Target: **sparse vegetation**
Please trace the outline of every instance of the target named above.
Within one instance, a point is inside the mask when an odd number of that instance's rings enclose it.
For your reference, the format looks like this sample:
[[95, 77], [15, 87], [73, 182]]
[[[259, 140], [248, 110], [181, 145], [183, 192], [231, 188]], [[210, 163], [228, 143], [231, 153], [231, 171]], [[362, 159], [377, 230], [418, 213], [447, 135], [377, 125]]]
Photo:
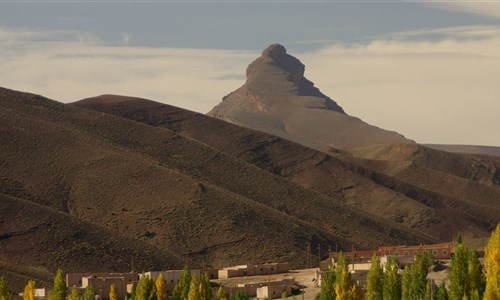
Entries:
[[[6, 261], [18, 261], [47, 270], [59, 264], [66, 270], [130, 270], [130, 257], [136, 257], [135, 265], [142, 270], [159, 266], [179, 267], [182, 260], [194, 265], [204, 260], [209, 263], [228, 257], [235, 260], [252, 261], [281, 259], [291, 261], [294, 267], [306, 265], [306, 244], [313, 240], [322, 246], [322, 251], [334, 243], [362, 248], [382, 242], [395, 244], [440, 239], [454, 229], [453, 218], [462, 216], [465, 211], [472, 216], [459, 224], [480, 233], [497, 216], [498, 209], [492, 200], [498, 195], [489, 183], [480, 185], [455, 175], [465, 170], [460, 156], [452, 156], [460, 162], [453, 179], [446, 177], [447, 165], [439, 165], [439, 172], [445, 173], [444, 183], [460, 178], [461, 187], [468, 187], [480, 194], [477, 208], [472, 200], [420, 186], [420, 181], [414, 184], [377, 170], [376, 161], [367, 162], [375, 166], [363, 166], [351, 158], [333, 157], [266, 134], [224, 125], [202, 116], [194, 116], [177, 109], [152, 111], [147, 107], [121, 106], [132, 119], [150, 121], [145, 116], [152, 115], [160, 125], [178, 126], [179, 133], [121, 118], [47, 100], [42, 97], [0, 89], [0, 119], [3, 131], [0, 137], [0, 161], [5, 162], [0, 169], [0, 219], [11, 226], [2, 235], [2, 244], [12, 249], [33, 249], [29, 254], [24, 251], [6, 251]], [[376, 200], [402, 201], [401, 225], [373, 214], [383, 215], [386, 207]], [[23, 273], [21, 269], [9, 266], [9, 276], [17, 277], [12, 286], [20, 291], [28, 276], [47, 280], [45, 272]], [[351, 200], [366, 199], [365, 195], [375, 200], [366, 205], [378, 209], [372, 214], [366, 214], [351, 206]], [[418, 171], [426, 169], [430, 163], [420, 156]], [[428, 178], [416, 173], [408, 173], [409, 178]], [[450, 215], [443, 216], [442, 207], [450, 208]], [[419, 228], [427, 228], [424, 236], [419, 234]], [[186, 260], [182, 259], [174, 253], [185, 253]], [[470, 190], [460, 190], [455, 193], [470, 194]], [[403, 150], [412, 154], [416, 147]], [[445, 232], [430, 232], [442, 227]]]

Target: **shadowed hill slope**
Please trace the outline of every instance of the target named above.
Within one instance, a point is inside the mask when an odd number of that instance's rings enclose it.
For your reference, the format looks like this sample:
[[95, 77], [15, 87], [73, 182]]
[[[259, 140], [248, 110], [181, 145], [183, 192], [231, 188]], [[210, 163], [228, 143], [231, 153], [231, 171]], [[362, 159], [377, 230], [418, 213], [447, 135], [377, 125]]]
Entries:
[[13, 197], [0, 194], [0, 222], [1, 226], [0, 237], [0, 247], [2, 255], [0, 259], [0, 272], [6, 276], [6, 281], [13, 290], [18, 291], [22, 290], [28, 279], [36, 277], [38, 286], [50, 286], [56, 267], [61, 267], [68, 272], [91, 271], [116, 271], [127, 272], [131, 270], [131, 261], [133, 257], [136, 270], [147, 270], [168, 267], [181, 267], [181, 261], [179, 257], [151, 245], [145, 248], [143, 243], [117, 234], [108, 228], [77, 218], [57, 210], [28, 201]]
[[[458, 176], [459, 170], [445, 168], [454, 166], [453, 161], [461, 162], [464, 158], [437, 150], [437, 160], [451, 160], [450, 164], [443, 163], [439, 170], [434, 170], [429, 167], [439, 167], [422, 159], [416, 162], [420, 167], [412, 167], [407, 175], [390, 173], [391, 168], [400, 170], [409, 167], [413, 162], [404, 162], [397, 165], [382, 161], [356, 158], [343, 153], [338, 153], [332, 156], [268, 134], [241, 127], [196, 113], [175, 107], [143, 99], [119, 96], [105, 95], [99, 97], [86, 99], [72, 104], [77, 106], [114, 114], [152, 125], [165, 127], [230, 154], [266, 170], [287, 178], [305, 187], [313, 189], [327, 196], [337, 198], [350, 205], [389, 220], [398, 226], [402, 225], [415, 231], [424, 233], [438, 240], [447, 241], [459, 231], [469, 234], [481, 236], [486, 234], [499, 220], [500, 213], [498, 199], [500, 192], [494, 184], [486, 185], [478, 181], [492, 182], [489, 176], [465, 179]], [[433, 178], [437, 177], [447, 181], [448, 185], [430, 184], [419, 179]], [[419, 145], [407, 143], [399, 147], [410, 149]], [[464, 162], [461, 171], [470, 170]], [[404, 158], [399, 153], [395, 157]]]
[[[347, 206], [337, 194], [326, 195], [302, 186], [206, 144], [164, 128], [155, 127], [108, 114], [62, 104], [36, 95], [0, 88], [0, 193], [30, 202], [22, 202], [23, 212], [30, 204], [43, 215], [57, 210], [58, 220], [76, 218], [85, 222], [76, 223], [68, 230], [78, 232], [79, 227], [91, 223], [108, 228], [115, 235], [109, 238], [131, 240], [147, 247], [154, 247], [181, 257], [182, 263], [172, 257], [172, 264], [188, 263], [192, 266], [207, 265], [218, 266], [245, 262], [289, 261], [294, 267], [303, 266], [307, 258], [307, 249], [321, 247], [323, 254], [329, 246], [365, 248], [386, 244], [429, 242], [432, 238], [397, 226], [393, 223]], [[34, 247], [25, 254], [35, 257], [47, 255], [47, 264], [55, 263], [55, 258], [67, 253], [64, 249], [38, 253], [43, 249]], [[81, 265], [74, 265], [63, 259], [57, 264], [69, 270], [85, 269], [82, 253], [75, 251], [75, 260], [80, 258]], [[64, 231], [61, 236], [33, 235], [41, 243], [63, 243], [66, 239]], [[5, 249], [16, 249], [16, 240], [7, 238], [0, 243], [0, 253], [10, 253]], [[2, 258], [11, 266], [17, 256], [10, 254]], [[93, 244], [106, 241], [95, 241], [89, 237], [75, 242]], [[123, 247], [127, 262], [134, 248]], [[16, 219], [9, 218], [8, 226], [16, 226]], [[13, 206], [21, 204], [13, 200]]]
[[265, 49], [260, 57], [251, 63], [247, 69], [247, 79], [244, 85], [223, 98], [222, 102], [213, 108], [208, 115], [239, 125], [265, 132], [291, 140], [315, 149], [323, 150], [332, 147], [341, 149], [368, 145], [407, 142], [411, 142], [398, 133], [385, 130], [368, 124], [357, 118], [347, 115], [337, 103], [322, 93], [308, 80], [304, 76], [305, 66], [296, 58], [286, 53], [285, 48], [277, 43]]

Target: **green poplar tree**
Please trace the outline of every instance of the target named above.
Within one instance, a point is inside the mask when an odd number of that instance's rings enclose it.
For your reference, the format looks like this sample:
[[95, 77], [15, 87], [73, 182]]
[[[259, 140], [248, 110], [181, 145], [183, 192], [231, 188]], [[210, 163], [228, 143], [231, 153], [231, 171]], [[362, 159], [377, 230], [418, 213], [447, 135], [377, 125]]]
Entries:
[[68, 296], [68, 300], [80, 300], [81, 296], [79, 291], [75, 286], [73, 287], [72, 287], [69, 295]]
[[232, 297], [232, 300], [249, 300], [249, 298], [248, 294], [244, 291], [240, 291], [242, 290], [238, 291], [234, 297]]
[[485, 256], [484, 261], [486, 280], [486, 286], [484, 294], [484, 300], [496, 300], [500, 299], [500, 222], [496, 227], [491, 236], [485, 249]]
[[188, 300], [200, 300], [199, 287], [199, 283], [197, 275], [196, 274], [191, 277], [191, 279], [190, 286], [188, 296]]
[[11, 295], [10, 291], [9, 291], [3, 276], [0, 276], [0, 300], [9, 300], [11, 299]]
[[180, 279], [174, 287], [173, 292], [173, 300], [187, 300], [190, 288], [191, 277], [191, 273], [187, 267], [187, 266], [182, 270], [181, 274]]
[[332, 264], [331, 263], [327, 270], [324, 271], [321, 279], [320, 296], [320, 300], [334, 300], [335, 298], [335, 292], [334, 288], [335, 282], [335, 271]]
[[370, 269], [367, 276], [366, 296], [366, 300], [383, 300], [383, 271], [380, 265], [380, 258], [375, 254], [372, 256]]
[[67, 289], [65, 281], [64, 276], [63, 270], [59, 268], [56, 272], [54, 279], [54, 283], [53, 288], [49, 293], [48, 296], [48, 300], [66, 300], [67, 294]]
[[211, 288], [209, 275], [207, 273], [203, 273], [201, 276], [201, 279], [199, 289], [199, 295], [201, 300], [212, 300], [212, 290]]
[[135, 294], [135, 300], [150, 300], [150, 296], [152, 291], [152, 286], [149, 276], [145, 275], [143, 275], [139, 280], [136, 287]]
[[149, 279], [149, 291], [150, 291], [148, 296], [148, 300], [157, 300], [157, 290], [154, 279], [150, 278], [152, 279]]
[[484, 285], [482, 271], [477, 255], [472, 251], [468, 250], [464, 244], [458, 243], [453, 257], [452, 257], [451, 263], [449, 293], [449, 300], [461, 300], [465, 297], [468, 299], [476, 299], [481, 298]]
[[468, 277], [470, 294], [470, 298], [474, 300], [479, 299], [483, 295], [485, 282], [484, 281], [483, 272], [481, 264], [475, 251], [469, 251], [468, 260]]
[[404, 300], [410, 300], [410, 294], [411, 276], [412, 270], [411, 265], [407, 265], [403, 271], [402, 278], [402, 294], [401, 299]]
[[281, 300], [287, 300], [288, 299], [286, 291], [283, 291], [281, 295]]
[[454, 255], [451, 260], [450, 280], [449, 289], [449, 296], [450, 300], [462, 300], [463, 296], [467, 294], [467, 277], [468, 269], [467, 265], [468, 259], [468, 253], [466, 248], [462, 243], [458, 243], [457, 247], [455, 251]]
[[423, 299], [426, 300], [433, 300], [432, 290], [432, 286], [430, 281], [427, 281], [426, 285], [425, 292]]
[[422, 256], [416, 256], [414, 264], [410, 268], [410, 277], [408, 293], [408, 299], [421, 299], [425, 296], [427, 283], [427, 277], [429, 269], [432, 264], [432, 259], [429, 253], [425, 251]]
[[436, 300], [448, 300], [448, 293], [445, 286], [444, 282], [439, 285], [437, 292]]
[[386, 265], [386, 271], [384, 275], [383, 296], [383, 300], [401, 300], [401, 279], [398, 273], [399, 269], [399, 264], [398, 260], [394, 257], [390, 257], [388, 262]]
[[94, 288], [90, 285], [88, 285], [85, 290], [83, 297], [84, 300], [94, 300], [95, 298], [96, 292]]
[[221, 285], [217, 291], [216, 300], [228, 300], [229, 298], [229, 296], [222, 285]]

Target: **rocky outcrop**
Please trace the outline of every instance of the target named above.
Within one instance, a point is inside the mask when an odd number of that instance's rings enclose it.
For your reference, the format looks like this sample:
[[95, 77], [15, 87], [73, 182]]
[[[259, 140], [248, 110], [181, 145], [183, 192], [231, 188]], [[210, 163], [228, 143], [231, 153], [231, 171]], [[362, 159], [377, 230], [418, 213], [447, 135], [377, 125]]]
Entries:
[[339, 104], [319, 90], [313, 83], [304, 77], [305, 66], [296, 58], [288, 54], [285, 48], [277, 43], [267, 47], [260, 56], [248, 66], [246, 84], [224, 97], [222, 102], [212, 109], [208, 115], [250, 128], [269, 133], [294, 141], [319, 150], [334, 148], [346, 148], [400, 142], [411, 142], [398, 133], [384, 130], [370, 125], [357, 118], [347, 115], [344, 110]]

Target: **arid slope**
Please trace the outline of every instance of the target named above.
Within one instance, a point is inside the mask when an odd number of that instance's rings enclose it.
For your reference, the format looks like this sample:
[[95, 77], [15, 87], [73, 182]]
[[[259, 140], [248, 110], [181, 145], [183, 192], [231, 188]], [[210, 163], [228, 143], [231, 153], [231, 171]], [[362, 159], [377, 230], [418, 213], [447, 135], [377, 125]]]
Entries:
[[[7, 226], [2, 224], [0, 235], [8, 236], [13, 227], [25, 232], [36, 225], [40, 229], [28, 235], [42, 245], [75, 243], [75, 249], [87, 249], [81, 245], [109, 244], [109, 239], [128, 241], [116, 251], [127, 262], [134, 253], [135, 245], [142, 245], [146, 249], [152, 247], [165, 253], [165, 263], [158, 261], [164, 269], [186, 263], [194, 267], [202, 265], [220, 266], [235, 263], [278, 261], [289, 261], [294, 266], [303, 266], [307, 260], [306, 249], [321, 247], [324, 255], [329, 246], [369, 248], [382, 244], [428, 242], [434, 239], [346, 205], [338, 193], [323, 194], [258, 167], [227, 152], [164, 128], [155, 127], [105, 113], [93, 111], [59, 103], [40, 96], [0, 88], [0, 193], [12, 203], [2, 214], [14, 209], [29, 215], [44, 214], [40, 221], [22, 222], [10, 217], [2, 218]], [[54, 270], [56, 265], [75, 271], [89, 269], [84, 252], [74, 251], [70, 260], [66, 249], [37, 247], [33, 246], [23, 254], [34, 259], [27, 261], [44, 270]], [[0, 250], [7, 269], [19, 259], [16, 249], [23, 250], [17, 237], [1, 239]], [[90, 224], [109, 230], [107, 234], [85, 235], [76, 241], [66, 236], [80, 231], [85, 232]], [[61, 234], [48, 235], [46, 231], [52, 226], [61, 229]], [[156, 261], [146, 252], [138, 252], [151, 265]], [[48, 256], [37, 264], [36, 257]], [[42, 222], [46, 216], [55, 223]], [[64, 228], [71, 221], [73, 227]]]
[[[474, 178], [459, 177], [460, 171], [475, 172], [473, 168], [467, 168], [469, 162], [462, 157], [452, 155], [448, 160], [454, 159], [461, 163], [461, 170], [447, 169], [455, 165], [453, 161], [443, 163], [439, 170], [437, 164], [426, 163], [437, 169], [425, 168], [424, 159], [420, 159], [417, 163], [423, 166], [416, 168], [409, 160], [395, 164], [378, 160], [356, 158], [342, 152], [329, 155], [271, 135], [238, 126], [183, 109], [143, 99], [119, 96], [105, 95], [99, 97], [86, 99], [73, 104], [77, 106], [118, 115], [152, 125], [167, 128], [204, 143], [292, 181], [305, 187], [313, 189], [327, 196], [337, 198], [356, 209], [361, 209], [394, 223], [443, 241], [449, 240], [458, 231], [477, 236], [485, 235], [499, 219], [498, 187], [492, 181], [490, 175], [483, 174]], [[441, 178], [441, 182], [446, 181], [448, 185], [430, 184], [420, 178]], [[445, 152], [435, 151], [436, 159], [443, 162], [449, 154]], [[418, 145], [404, 142], [400, 147], [410, 149]], [[406, 174], [398, 174], [396, 170], [411, 170]], [[395, 157], [403, 158], [402, 154], [395, 154]]]

